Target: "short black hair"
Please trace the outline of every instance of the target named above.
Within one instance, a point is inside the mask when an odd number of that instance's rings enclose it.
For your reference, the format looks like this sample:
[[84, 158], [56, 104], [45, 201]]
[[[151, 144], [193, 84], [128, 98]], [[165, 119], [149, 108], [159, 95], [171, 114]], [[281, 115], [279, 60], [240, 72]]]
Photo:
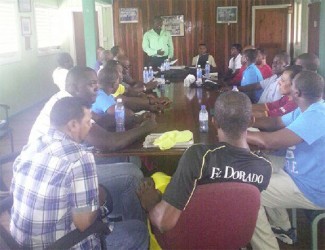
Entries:
[[295, 76], [303, 70], [302, 66], [298, 65], [290, 65], [292, 66], [287, 66], [284, 71], [288, 71], [290, 72], [290, 76], [291, 80], [294, 79]]
[[96, 74], [96, 71], [93, 69], [89, 67], [81, 66], [76, 66], [69, 70], [69, 71], [66, 78], [66, 91], [73, 95], [77, 90], [79, 85], [84, 83], [86, 78], [86, 72], [92, 72]]
[[108, 60], [105, 66], [105, 67], [110, 68], [116, 68], [118, 64], [119, 65], [120, 65], [119, 61], [115, 60], [109, 60], [109, 62]]
[[113, 86], [118, 79], [119, 78], [119, 74], [116, 68], [112, 68], [108, 67], [105, 66], [104, 68], [99, 71], [98, 76], [98, 83], [99, 83], [101, 87], [109, 86]]
[[74, 120], [80, 121], [84, 116], [84, 109], [89, 109], [92, 107], [91, 106], [88, 102], [81, 98], [77, 97], [65, 97], [59, 100], [54, 104], [50, 113], [50, 121], [51, 125], [57, 128], [65, 125], [70, 121], [76, 119]]
[[287, 66], [289, 66], [291, 61], [290, 55], [286, 52], [284, 51], [281, 52], [276, 54], [276, 55], [274, 56], [279, 58], [286, 63]]
[[111, 49], [111, 53], [113, 54], [114, 58], [118, 53], [120, 49], [120, 46], [118, 45], [113, 46]]
[[248, 58], [249, 62], [254, 63], [256, 62], [257, 54], [257, 50], [255, 49], [247, 49], [242, 53]]
[[57, 57], [57, 61], [59, 66], [65, 68], [66, 63], [72, 61], [72, 58], [70, 54], [66, 52], [62, 52], [58, 54]]
[[296, 76], [293, 80], [296, 89], [300, 91], [301, 94], [304, 98], [305, 99], [310, 102], [315, 102], [319, 100], [323, 95], [324, 89], [324, 81], [323, 77], [316, 73], [317, 72], [307, 70], [303, 70], [303, 71], [296, 75]]
[[203, 46], [207, 47], [208, 46], [204, 43], [200, 43], [199, 46]]
[[300, 55], [295, 59], [297, 60], [301, 60], [303, 69], [306, 70], [317, 71], [320, 65], [320, 61], [316, 54], [310, 53], [304, 53]]
[[231, 45], [231, 48], [236, 48], [239, 53], [241, 53], [242, 49], [242, 45], [238, 43], [235, 43]]
[[246, 94], [239, 92], [232, 91], [228, 91], [220, 95], [217, 99], [215, 103], [215, 115], [216, 121], [218, 125], [224, 132], [227, 136], [233, 139], [238, 139], [242, 134], [242, 133], [246, 131], [250, 123], [252, 114], [252, 106], [251, 102], [249, 98]]

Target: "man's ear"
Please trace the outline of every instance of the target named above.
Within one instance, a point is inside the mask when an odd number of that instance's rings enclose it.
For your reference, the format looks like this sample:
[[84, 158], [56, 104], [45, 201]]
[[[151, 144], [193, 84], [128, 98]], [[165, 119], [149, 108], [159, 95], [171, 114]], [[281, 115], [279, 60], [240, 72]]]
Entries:
[[213, 125], [214, 125], [215, 129], [217, 130], [219, 127], [216, 119], [215, 116], [212, 116], [211, 120]]
[[66, 126], [68, 131], [69, 132], [71, 137], [73, 137], [73, 136], [76, 132], [78, 128], [79, 122], [78, 124], [77, 120], [73, 119], [74, 120], [70, 120], [67, 124]]

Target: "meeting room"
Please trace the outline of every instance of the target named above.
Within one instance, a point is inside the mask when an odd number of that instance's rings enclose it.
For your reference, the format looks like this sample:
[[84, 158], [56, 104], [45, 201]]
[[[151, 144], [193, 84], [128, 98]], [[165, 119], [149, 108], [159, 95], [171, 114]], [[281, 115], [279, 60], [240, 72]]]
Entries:
[[219, 249], [276, 250], [325, 249], [325, 80], [325, 0], [0, 0], [0, 172], [0, 249], [141, 249], [146, 250], [175, 249]]

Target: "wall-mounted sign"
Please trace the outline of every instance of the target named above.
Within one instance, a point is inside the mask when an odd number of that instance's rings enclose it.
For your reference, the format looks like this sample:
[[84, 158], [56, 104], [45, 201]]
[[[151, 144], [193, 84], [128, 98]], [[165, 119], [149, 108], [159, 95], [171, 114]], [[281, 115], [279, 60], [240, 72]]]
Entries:
[[119, 11], [119, 22], [122, 23], [138, 23], [138, 8], [120, 8]]
[[162, 16], [164, 26], [165, 30], [169, 31], [171, 34], [171, 36], [184, 36], [184, 15], [173, 15], [171, 16]]
[[236, 7], [232, 6], [228, 6], [226, 7], [217, 7], [216, 15], [217, 21], [217, 23], [237, 23], [237, 19], [238, 9], [236, 5]]

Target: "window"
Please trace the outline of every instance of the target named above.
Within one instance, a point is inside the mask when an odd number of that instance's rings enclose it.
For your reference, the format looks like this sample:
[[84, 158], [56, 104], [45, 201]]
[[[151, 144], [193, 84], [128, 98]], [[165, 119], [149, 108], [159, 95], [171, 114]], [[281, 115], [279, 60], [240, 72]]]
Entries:
[[12, 0], [5, 0], [0, 2], [0, 29], [1, 33], [0, 40], [0, 64], [8, 63], [19, 60], [19, 46], [18, 39], [19, 41], [18, 28], [18, 17], [17, 6], [16, 1]]
[[62, 41], [61, 36], [62, 33], [60, 25], [60, 18], [59, 9], [55, 8], [35, 7], [35, 17], [37, 36], [37, 44], [39, 52], [46, 53], [56, 51], [59, 49]]

